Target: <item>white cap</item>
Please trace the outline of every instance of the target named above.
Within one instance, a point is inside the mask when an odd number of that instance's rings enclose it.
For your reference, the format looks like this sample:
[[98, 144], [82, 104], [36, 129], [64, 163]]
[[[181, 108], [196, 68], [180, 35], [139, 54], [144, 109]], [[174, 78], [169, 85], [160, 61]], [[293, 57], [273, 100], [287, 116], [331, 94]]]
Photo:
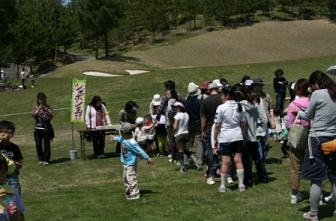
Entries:
[[155, 106], [159, 106], [161, 103], [161, 96], [159, 94], [155, 94], [153, 97], [152, 101], [152, 105]]
[[193, 82], [189, 83], [188, 86], [187, 91], [189, 96], [196, 96], [200, 94], [201, 92], [198, 85], [197, 85]]
[[219, 88], [223, 87], [223, 86], [219, 79], [215, 79], [214, 81], [213, 79], [213, 83], [216, 83], [218, 87], [221, 87]]
[[144, 123], [144, 118], [140, 117], [136, 118], [135, 124], [136, 123], [138, 125], [140, 125]]

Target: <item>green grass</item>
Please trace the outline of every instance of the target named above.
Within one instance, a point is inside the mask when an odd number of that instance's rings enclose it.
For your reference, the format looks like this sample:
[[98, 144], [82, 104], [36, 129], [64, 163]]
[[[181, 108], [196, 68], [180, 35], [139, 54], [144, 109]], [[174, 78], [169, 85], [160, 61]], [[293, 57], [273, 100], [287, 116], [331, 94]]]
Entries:
[[[56, 111], [53, 122], [56, 132], [56, 137], [52, 144], [52, 159], [54, 163], [47, 167], [37, 166], [36, 155], [33, 140], [33, 121], [29, 113], [15, 116], [2, 116], [9, 113], [30, 112], [37, 92], [43, 91], [47, 94], [49, 103], [55, 108], [69, 107], [71, 81], [72, 77], [84, 78], [74, 69], [68, 70], [65, 66], [51, 75], [38, 79], [36, 88], [23, 91], [1, 93], [0, 106], [0, 120], [6, 119], [15, 122], [17, 129], [14, 141], [19, 144], [25, 157], [24, 164], [20, 177], [22, 186], [23, 198], [27, 208], [26, 219], [35, 221], [44, 220], [100, 220], [210, 220], [250, 220], [254, 221], [269, 220], [301, 220], [302, 213], [308, 209], [308, 200], [295, 206], [289, 205], [288, 169], [288, 162], [276, 163], [280, 156], [279, 144], [273, 142], [269, 157], [272, 162], [267, 165], [271, 180], [268, 185], [261, 184], [254, 187], [243, 194], [238, 193], [236, 189], [229, 193], [221, 194], [217, 192], [218, 185], [212, 186], [206, 185], [201, 172], [190, 170], [186, 175], [176, 171], [176, 167], [168, 163], [167, 158], [155, 158], [156, 163], [154, 167], [148, 167], [144, 161], [140, 161], [138, 171], [140, 187], [144, 192], [143, 196], [140, 200], [130, 202], [125, 200], [123, 196], [122, 167], [117, 156], [101, 160], [73, 161], [68, 161], [68, 151], [71, 146], [71, 126], [69, 122], [69, 110]], [[262, 77], [266, 83], [266, 90], [272, 92], [272, 82], [274, 70], [280, 67], [284, 69], [288, 80], [292, 80], [302, 77], [306, 77], [313, 71], [317, 69], [324, 70], [335, 62], [336, 56], [285, 62], [207, 68], [164, 70], [156, 70], [144, 75], [134, 76], [125, 76], [117, 78], [103, 78], [87, 77], [87, 103], [94, 94], [101, 95], [106, 102], [114, 124], [118, 112], [127, 100], [136, 100], [140, 105], [140, 116], [148, 112], [148, 105], [153, 94], [163, 92], [162, 82], [168, 79], [176, 80], [177, 90], [185, 95], [188, 82], [193, 81], [197, 83], [216, 78], [224, 77], [233, 83], [240, 81], [242, 75], [248, 73], [253, 77]], [[332, 209], [323, 207], [321, 214], [327, 220], [332, 220], [331, 215]], [[108, 140], [106, 150], [112, 153], [114, 144]], [[307, 197], [308, 183], [304, 181], [302, 188]], [[78, 134], [76, 133], [76, 146], [78, 150]], [[87, 147], [89, 154], [92, 154], [91, 148]], [[76, 128], [83, 128], [83, 125], [76, 125]]]

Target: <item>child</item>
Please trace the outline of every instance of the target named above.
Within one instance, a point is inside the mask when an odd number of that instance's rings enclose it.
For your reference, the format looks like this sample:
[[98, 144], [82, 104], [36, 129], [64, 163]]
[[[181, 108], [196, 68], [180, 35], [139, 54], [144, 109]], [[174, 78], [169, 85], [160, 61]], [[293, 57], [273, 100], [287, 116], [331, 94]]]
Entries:
[[134, 138], [138, 143], [143, 150], [147, 151], [147, 136], [144, 129], [144, 118], [140, 117], [138, 117], [135, 122], [136, 124], [136, 126], [134, 134]]
[[138, 188], [138, 184], [136, 174], [137, 156], [141, 156], [145, 161], [146, 159], [149, 165], [155, 164], [154, 163], [153, 159], [148, 156], [140, 147], [138, 143], [132, 138], [132, 125], [129, 123], [122, 123], [120, 128], [121, 136], [112, 136], [112, 139], [120, 143], [121, 143], [121, 152], [120, 159], [124, 166], [123, 178], [126, 189], [126, 193], [125, 195], [127, 200], [134, 200], [140, 198], [140, 192]]
[[273, 137], [275, 141], [279, 141], [281, 144], [281, 150], [283, 154], [282, 160], [283, 159], [287, 159], [288, 157], [288, 151], [289, 149], [287, 145], [287, 140], [288, 132], [286, 128], [285, 123], [286, 122], [285, 117], [280, 109], [276, 108], [273, 110], [271, 110], [271, 119], [273, 127]]
[[15, 126], [14, 123], [7, 121], [1, 121], [0, 124], [0, 134], [2, 134], [2, 138], [0, 138], [0, 150], [3, 155], [8, 158], [14, 162], [16, 166], [16, 170], [14, 174], [7, 176], [7, 181], [8, 183], [15, 192], [17, 194], [21, 196], [21, 187], [19, 181], [18, 174], [19, 176], [19, 171], [22, 167], [22, 163], [23, 157], [19, 147], [10, 141], [10, 140], [14, 135], [15, 130]]
[[[163, 155], [167, 153], [168, 144], [167, 139], [167, 132], [165, 126], [166, 123], [164, 115], [161, 115], [159, 120], [155, 122], [155, 141], [156, 145], [158, 148], [158, 155]], [[154, 105], [153, 107], [153, 111], [151, 116], [152, 118], [152, 120], [156, 120], [156, 115], [158, 107]]]
[[189, 132], [188, 130], [189, 116], [185, 111], [184, 106], [181, 102], [175, 102], [173, 106], [176, 112], [176, 114], [174, 117], [174, 124], [173, 129], [178, 153], [178, 157], [180, 164], [180, 171], [182, 172], [186, 172], [186, 165], [184, 165], [188, 163], [188, 152], [187, 148]]
[[147, 137], [147, 149], [149, 153], [153, 154], [153, 153], [156, 148], [153, 144], [154, 143], [155, 135], [155, 124], [152, 119], [151, 115], [147, 114], [149, 115], [145, 115], [144, 120], [144, 130]]
[[[11, 169], [15, 168], [15, 164], [11, 161], [7, 159], [1, 153], [0, 156], [0, 209], [0, 220], [3, 221], [23, 221], [24, 217], [22, 212], [22, 208], [19, 208], [23, 205], [20, 197], [14, 193], [13, 193], [11, 189], [6, 183], [6, 174], [8, 173], [8, 169], [13, 170]], [[6, 162], [10, 162], [10, 166], [8, 163]], [[2, 137], [1, 135], [0, 138]]]

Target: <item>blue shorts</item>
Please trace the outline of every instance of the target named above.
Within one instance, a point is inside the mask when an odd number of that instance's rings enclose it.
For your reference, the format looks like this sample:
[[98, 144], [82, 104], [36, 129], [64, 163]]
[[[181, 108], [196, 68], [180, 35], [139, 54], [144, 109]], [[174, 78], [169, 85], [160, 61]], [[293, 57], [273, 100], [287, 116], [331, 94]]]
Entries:
[[240, 141], [236, 141], [229, 143], [220, 143], [220, 154], [226, 156], [231, 156], [236, 153], [241, 153], [243, 148], [243, 142], [242, 140]]

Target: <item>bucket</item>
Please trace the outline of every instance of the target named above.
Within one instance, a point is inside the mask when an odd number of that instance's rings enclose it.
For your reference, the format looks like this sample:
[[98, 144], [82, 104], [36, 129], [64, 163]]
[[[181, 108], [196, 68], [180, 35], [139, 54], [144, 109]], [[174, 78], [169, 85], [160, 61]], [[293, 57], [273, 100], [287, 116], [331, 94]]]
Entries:
[[77, 157], [77, 150], [69, 150], [70, 161], [71, 160], [75, 160]]

